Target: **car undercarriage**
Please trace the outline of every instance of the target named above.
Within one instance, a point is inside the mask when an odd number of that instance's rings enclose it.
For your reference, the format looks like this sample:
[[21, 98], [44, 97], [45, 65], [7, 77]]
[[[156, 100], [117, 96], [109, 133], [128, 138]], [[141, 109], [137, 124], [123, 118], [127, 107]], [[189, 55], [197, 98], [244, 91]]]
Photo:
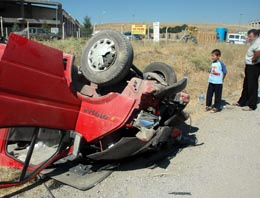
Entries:
[[108, 176], [119, 161], [161, 148], [164, 144], [175, 144], [184, 140], [179, 125], [189, 118], [188, 114], [183, 111], [189, 102], [189, 95], [183, 91], [187, 84], [187, 77], [178, 81], [174, 70], [166, 64], [159, 62], [150, 63], [142, 72], [133, 63], [133, 49], [131, 43], [120, 33], [109, 29], [96, 34], [89, 40], [84, 49], [80, 66], [74, 65], [74, 56], [11, 33], [7, 44], [0, 44], [0, 108], [2, 112], [0, 116], [0, 160], [1, 172], [6, 168], [12, 171], [9, 178], [0, 179], [0, 187], [4, 188], [23, 184], [42, 173], [67, 184], [83, 190], [88, 189]]

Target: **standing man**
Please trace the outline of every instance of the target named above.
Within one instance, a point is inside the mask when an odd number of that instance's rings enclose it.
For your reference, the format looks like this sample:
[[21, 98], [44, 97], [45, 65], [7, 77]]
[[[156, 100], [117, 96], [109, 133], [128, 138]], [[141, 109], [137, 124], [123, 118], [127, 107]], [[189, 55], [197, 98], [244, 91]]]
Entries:
[[247, 106], [242, 109], [242, 110], [247, 111], [252, 111], [256, 109], [257, 108], [258, 90], [258, 80], [260, 73], [260, 58], [255, 59], [257, 60], [252, 60], [256, 52], [260, 50], [260, 44], [259, 31], [255, 29], [252, 29], [248, 31], [248, 39], [250, 43], [250, 46], [246, 54], [245, 59], [245, 65], [246, 63], [245, 70], [245, 76], [243, 84], [243, 88], [240, 99], [238, 101], [235, 105], [240, 106]]

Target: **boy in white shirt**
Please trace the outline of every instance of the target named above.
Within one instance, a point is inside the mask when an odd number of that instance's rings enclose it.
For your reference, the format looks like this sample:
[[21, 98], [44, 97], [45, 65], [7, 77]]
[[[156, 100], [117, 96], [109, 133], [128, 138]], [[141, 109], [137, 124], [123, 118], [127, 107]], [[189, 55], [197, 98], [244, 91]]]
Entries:
[[[220, 111], [222, 94], [223, 84], [224, 79], [227, 73], [227, 70], [225, 65], [221, 60], [220, 62], [221, 52], [219, 49], [216, 49], [211, 52], [211, 60], [212, 60], [210, 72], [208, 80], [209, 83], [207, 91], [206, 104], [206, 111], [212, 110], [210, 111], [213, 112], [215, 112], [213, 113]], [[214, 104], [212, 109], [211, 105], [212, 107], [212, 98], [214, 93], [215, 95], [215, 99]]]

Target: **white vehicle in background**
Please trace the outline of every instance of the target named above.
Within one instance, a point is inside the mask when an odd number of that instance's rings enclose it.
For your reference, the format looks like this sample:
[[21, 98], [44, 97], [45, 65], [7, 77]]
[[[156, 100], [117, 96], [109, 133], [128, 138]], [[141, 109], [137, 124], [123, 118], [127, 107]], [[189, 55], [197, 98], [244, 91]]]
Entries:
[[226, 42], [230, 43], [231, 44], [246, 44], [246, 36], [244, 34], [234, 33], [229, 33], [227, 36]]

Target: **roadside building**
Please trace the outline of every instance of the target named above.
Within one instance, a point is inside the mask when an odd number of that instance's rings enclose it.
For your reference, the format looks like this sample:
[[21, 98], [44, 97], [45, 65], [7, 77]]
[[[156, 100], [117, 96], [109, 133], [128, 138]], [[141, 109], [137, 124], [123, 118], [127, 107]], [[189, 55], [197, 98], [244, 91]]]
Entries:
[[248, 29], [260, 29], [260, 19], [256, 20], [254, 20], [249, 22], [248, 25]]
[[5, 36], [11, 32], [14, 26], [19, 28], [20, 30], [28, 26], [33, 27], [48, 27], [51, 31], [57, 32], [61, 35], [64, 29], [64, 36], [77, 36], [80, 31], [82, 25], [68, 13], [62, 9], [62, 4], [58, 2], [54, 2], [41, 0], [0, 0], [0, 16], [1, 30], [0, 34]]

